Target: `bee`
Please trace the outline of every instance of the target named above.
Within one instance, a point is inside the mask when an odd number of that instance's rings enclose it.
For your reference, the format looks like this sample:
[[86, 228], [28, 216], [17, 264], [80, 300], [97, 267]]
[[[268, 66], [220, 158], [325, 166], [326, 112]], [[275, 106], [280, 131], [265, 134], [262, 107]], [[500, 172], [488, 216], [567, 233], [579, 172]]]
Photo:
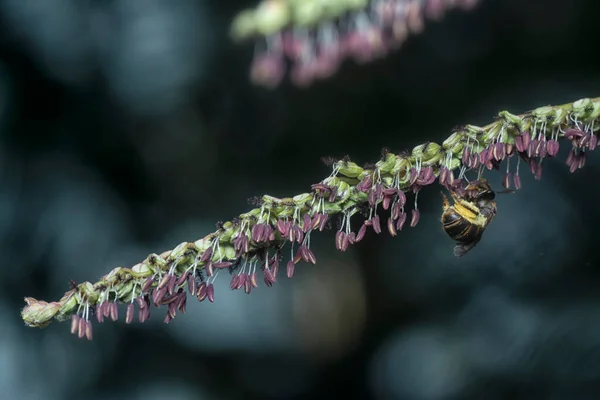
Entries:
[[470, 183], [463, 189], [450, 190], [450, 194], [455, 204], [450, 204], [446, 196], [442, 192], [443, 202], [443, 212], [441, 218], [442, 225], [444, 230], [451, 238], [457, 242], [454, 248], [454, 255], [457, 257], [462, 257], [475, 247], [480, 240], [486, 228], [496, 215], [497, 209], [496, 203], [494, 200], [496, 194], [485, 179], [481, 178]]

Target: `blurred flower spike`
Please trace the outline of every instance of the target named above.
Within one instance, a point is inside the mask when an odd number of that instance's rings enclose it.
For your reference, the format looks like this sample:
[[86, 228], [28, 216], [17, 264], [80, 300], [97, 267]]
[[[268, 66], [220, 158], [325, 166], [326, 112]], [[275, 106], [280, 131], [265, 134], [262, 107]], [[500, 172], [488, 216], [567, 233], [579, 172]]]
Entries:
[[502, 182], [505, 188], [521, 189], [521, 167], [526, 166], [537, 180], [542, 178], [543, 162], [558, 155], [560, 142], [570, 150], [566, 162], [571, 173], [583, 167], [588, 153], [597, 148], [600, 123], [600, 98], [579, 100], [565, 105], [542, 107], [521, 115], [501, 111], [494, 122], [483, 127], [468, 125], [458, 128], [441, 144], [427, 142], [399, 155], [385, 150], [377, 163], [362, 167], [346, 158], [341, 160], [326, 160], [333, 170], [327, 178], [313, 185], [310, 192], [282, 199], [266, 195], [252, 201], [257, 207], [231, 221], [217, 224], [217, 230], [194, 242], [182, 242], [175, 249], [158, 254], [152, 254], [132, 268], [115, 268], [96, 283], [85, 282], [71, 287], [59, 301], [49, 303], [28, 297], [21, 316], [29, 327], [44, 327], [54, 320], [71, 320], [71, 332], [82, 338], [92, 339], [92, 317], [100, 323], [107, 319], [114, 321], [119, 317], [119, 302], [125, 306], [125, 323], [143, 322], [149, 318], [151, 307], [167, 307], [164, 323], [168, 323], [179, 313], [185, 312], [188, 295], [211, 302], [216, 301], [214, 282], [218, 279], [230, 279], [230, 288], [248, 293], [258, 288], [260, 279], [269, 287], [277, 283], [284, 265], [286, 277], [291, 278], [300, 264], [315, 264], [317, 259], [310, 246], [315, 234], [328, 228], [335, 229], [335, 247], [342, 251], [361, 241], [369, 231], [379, 234], [385, 231], [396, 237], [407, 225], [414, 228], [419, 223], [418, 195], [421, 189], [436, 182], [445, 187], [460, 191], [467, 182], [466, 173], [470, 171], [480, 177], [488, 170], [504, 168], [505, 173]]
[[425, 18], [440, 20], [447, 10], [458, 7], [472, 9], [479, 0], [263, 0], [256, 8], [243, 11], [232, 22], [231, 33], [235, 40], [255, 39], [256, 45], [255, 55], [251, 68], [251, 80], [257, 84], [273, 88], [280, 84], [285, 76], [289, 64], [291, 68], [290, 74], [292, 82], [299, 86], [307, 86], [316, 79], [325, 79], [335, 74], [344, 59], [350, 58], [359, 63], [366, 63], [384, 56], [401, 45], [410, 34], [419, 34], [424, 28]]

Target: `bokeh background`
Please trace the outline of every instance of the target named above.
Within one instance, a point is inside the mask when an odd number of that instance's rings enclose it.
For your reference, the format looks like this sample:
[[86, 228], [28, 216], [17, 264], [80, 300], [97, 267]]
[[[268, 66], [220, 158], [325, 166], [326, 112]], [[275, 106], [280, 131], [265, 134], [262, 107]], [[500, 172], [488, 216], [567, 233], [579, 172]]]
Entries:
[[[211, 233], [217, 221], [229, 219], [249, 209], [247, 198], [264, 194], [287, 196], [304, 192], [329, 174], [320, 157], [349, 155], [359, 163], [375, 161], [384, 145], [397, 152], [427, 140], [442, 141], [456, 124], [487, 124], [501, 108], [517, 112], [600, 94], [599, 24], [600, 4], [594, 0], [486, 0], [470, 13], [452, 12], [441, 22], [430, 22], [422, 35], [411, 37], [399, 51], [381, 61], [360, 67], [350, 61], [331, 79], [301, 90], [286, 84], [272, 92], [249, 84], [248, 74], [253, 44], [234, 45], [228, 38], [228, 26], [235, 13], [256, 3], [250, 1], [150, 0], [0, 0], [0, 8], [0, 366], [0, 392], [5, 399], [300, 399], [321, 396], [373, 399], [439, 400], [454, 399], [600, 399], [600, 284], [598, 243], [600, 154], [592, 154], [583, 170], [571, 175], [561, 159], [546, 163], [541, 182], [524, 173], [524, 187], [520, 193], [498, 197], [499, 213], [480, 245], [463, 259], [453, 258], [452, 243], [439, 227], [440, 197], [437, 187], [427, 188], [419, 196], [421, 223], [395, 237], [371, 235], [345, 253], [335, 251], [332, 231], [312, 238], [318, 266], [300, 266], [294, 279], [282, 279], [271, 289], [262, 286], [250, 295], [228, 289], [228, 279], [217, 280], [216, 303], [188, 302], [188, 312], [165, 326], [157, 310], [146, 324], [107, 323], [96, 326], [92, 343], [69, 335], [69, 324], [54, 324], [43, 330], [25, 328], [18, 315], [25, 295], [53, 301], [68, 289], [68, 281], [94, 280], [116, 266], [131, 266], [147, 256]], [[502, 176], [489, 173], [488, 178], [499, 189]]]

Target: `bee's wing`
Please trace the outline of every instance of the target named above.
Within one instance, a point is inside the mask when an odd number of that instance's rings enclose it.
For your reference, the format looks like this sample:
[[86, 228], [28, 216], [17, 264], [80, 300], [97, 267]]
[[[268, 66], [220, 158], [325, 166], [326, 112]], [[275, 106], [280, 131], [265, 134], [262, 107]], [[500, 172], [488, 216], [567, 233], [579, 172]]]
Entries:
[[480, 239], [476, 240], [476, 241], [468, 243], [461, 243], [457, 244], [454, 248], [454, 255], [457, 257], [461, 257], [468, 253], [471, 250], [476, 246]]

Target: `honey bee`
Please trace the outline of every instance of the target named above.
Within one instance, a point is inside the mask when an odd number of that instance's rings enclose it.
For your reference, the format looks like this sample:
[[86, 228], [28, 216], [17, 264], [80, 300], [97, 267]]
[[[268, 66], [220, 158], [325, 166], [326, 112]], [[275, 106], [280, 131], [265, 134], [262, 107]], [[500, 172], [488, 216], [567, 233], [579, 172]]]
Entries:
[[454, 248], [454, 255], [457, 257], [462, 257], [475, 247], [481, 239], [483, 233], [488, 225], [496, 215], [497, 209], [496, 203], [494, 200], [496, 194], [485, 179], [481, 178], [479, 180], [470, 182], [463, 190], [449, 191], [454, 203], [450, 204], [446, 196], [442, 192], [443, 200], [443, 212], [441, 218], [442, 225], [444, 230], [451, 238], [457, 242]]

